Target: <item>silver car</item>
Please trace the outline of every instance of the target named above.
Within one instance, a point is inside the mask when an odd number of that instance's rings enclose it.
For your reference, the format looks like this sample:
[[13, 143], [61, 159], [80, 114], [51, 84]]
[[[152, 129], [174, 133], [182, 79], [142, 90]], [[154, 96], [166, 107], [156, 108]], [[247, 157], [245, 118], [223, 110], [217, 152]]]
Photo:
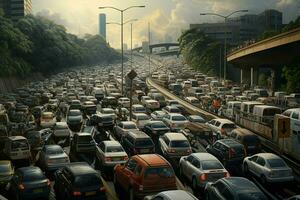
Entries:
[[168, 132], [170, 133], [166, 133], [162, 136], [160, 136], [158, 143], [161, 151], [164, 156], [170, 158], [179, 158], [182, 156], [186, 156], [192, 153], [190, 144], [186, 137], [181, 133], [172, 133]]
[[188, 123], [188, 121], [182, 114], [174, 113], [169, 113], [164, 116], [163, 120], [170, 129], [172, 131], [179, 131], [182, 127], [183, 129], [184, 125]]
[[38, 163], [43, 170], [48, 171], [54, 171], [60, 168], [65, 166], [66, 164], [70, 163], [70, 160], [68, 156], [64, 151], [61, 146], [57, 145], [45, 145], [42, 149], [39, 154]]
[[243, 162], [243, 170], [246, 174], [250, 172], [261, 179], [262, 183], [267, 183], [288, 182], [293, 181], [294, 179], [293, 173], [291, 168], [285, 163], [283, 159], [276, 155], [271, 153], [259, 153], [250, 157], [246, 157]]
[[208, 153], [194, 153], [190, 155], [182, 157], [180, 160], [179, 164], [180, 168], [180, 173], [184, 176], [190, 181], [191, 181], [193, 189], [201, 188], [203, 189], [208, 182], [214, 182], [221, 178], [230, 176], [228, 171], [227, 171], [219, 160], [214, 156]]
[[171, 190], [167, 191], [161, 192], [157, 194], [152, 196], [148, 196], [144, 197], [144, 200], [197, 200], [197, 198], [190, 193], [186, 191], [182, 190]]
[[98, 168], [101, 166], [104, 167], [113, 167], [117, 164], [123, 164], [128, 160], [128, 156], [127, 154], [121, 145], [118, 141], [104, 141], [100, 143], [99, 143], [97, 147], [96, 148], [96, 158], [95, 167]]
[[114, 128], [114, 131], [115, 135], [118, 139], [122, 139], [120, 138], [125, 135], [129, 130], [138, 130], [138, 129], [135, 123], [131, 121], [123, 121], [119, 122]]

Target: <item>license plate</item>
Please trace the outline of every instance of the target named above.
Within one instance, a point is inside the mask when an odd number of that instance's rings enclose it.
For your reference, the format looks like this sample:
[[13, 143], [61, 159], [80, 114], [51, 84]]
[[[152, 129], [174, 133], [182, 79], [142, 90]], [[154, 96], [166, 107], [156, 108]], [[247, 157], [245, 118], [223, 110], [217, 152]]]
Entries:
[[92, 192], [86, 192], [86, 194], [84, 195], [89, 196], [96, 195], [96, 192], [94, 191]]
[[40, 193], [44, 191], [41, 189], [35, 189], [34, 188], [33, 193]]
[[119, 158], [112, 158], [113, 161], [118, 161], [122, 159]]

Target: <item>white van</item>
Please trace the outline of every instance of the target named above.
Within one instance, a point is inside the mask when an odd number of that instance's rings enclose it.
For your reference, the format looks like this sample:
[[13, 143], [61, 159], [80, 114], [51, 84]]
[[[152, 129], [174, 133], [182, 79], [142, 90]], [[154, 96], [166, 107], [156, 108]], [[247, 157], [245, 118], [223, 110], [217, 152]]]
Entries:
[[241, 106], [241, 102], [239, 101], [228, 101], [226, 104], [226, 108], [223, 112], [223, 115], [228, 118], [233, 119], [234, 119], [236, 110], [240, 110]]
[[31, 156], [30, 150], [30, 146], [27, 139], [25, 137], [21, 136], [12, 136], [6, 138], [3, 153], [11, 160], [28, 160], [29, 163]]
[[275, 106], [261, 105], [255, 105], [253, 109], [253, 114], [256, 118], [257, 121], [265, 123], [272, 123], [274, 119], [274, 115], [277, 114], [281, 114], [282, 112], [281, 108]]
[[247, 102], [242, 102], [241, 105], [241, 112], [245, 114], [251, 114], [253, 113], [253, 109], [255, 105], [263, 105], [263, 103], [255, 101], [245, 101]]

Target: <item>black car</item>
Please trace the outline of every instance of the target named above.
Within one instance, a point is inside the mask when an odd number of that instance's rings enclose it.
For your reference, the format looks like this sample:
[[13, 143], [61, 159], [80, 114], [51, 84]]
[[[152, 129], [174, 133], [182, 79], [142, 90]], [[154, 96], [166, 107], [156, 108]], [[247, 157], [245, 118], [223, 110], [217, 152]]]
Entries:
[[232, 200], [245, 199], [262, 200], [266, 200], [268, 199], [258, 187], [253, 183], [247, 179], [246, 178], [238, 177], [231, 177], [227, 178], [224, 178], [220, 179], [214, 183], [208, 183], [206, 186], [204, 193], [207, 197], [204, 199], [211, 200]]
[[45, 176], [42, 171], [39, 167], [31, 166], [27, 167], [23, 167], [16, 170], [14, 175], [11, 180], [10, 185], [10, 190], [12, 194], [15, 198], [13, 199], [48, 199], [49, 197], [50, 192], [51, 188], [50, 182]]
[[136, 130], [137, 131], [130, 130], [128, 133], [121, 138], [121, 144], [125, 150], [129, 155], [144, 154], [155, 153], [155, 148], [153, 140], [146, 134], [144, 132]]
[[57, 199], [69, 200], [74, 199], [79, 200], [84, 199], [91, 200], [93, 199], [98, 200], [107, 199], [106, 194], [106, 190], [104, 186], [99, 173], [86, 163], [82, 162], [79, 163], [77, 162], [69, 164], [63, 168], [56, 171], [54, 176], [55, 180], [54, 189]]
[[53, 132], [51, 129], [47, 128], [48, 129], [43, 129], [38, 131], [36, 130], [32, 130], [28, 131], [25, 133], [25, 137], [27, 138], [30, 145], [31, 149], [36, 150], [40, 149], [44, 146], [43, 145], [48, 143], [49, 142]]
[[225, 167], [232, 167], [237, 166], [242, 163], [246, 155], [246, 152], [243, 145], [240, 143], [232, 139], [220, 139], [222, 140], [218, 140], [212, 145], [208, 145], [206, 149], [208, 153], [212, 154], [216, 157], [222, 162]]
[[116, 98], [111, 96], [106, 96], [108, 97], [104, 97], [101, 102], [101, 107], [105, 108], [109, 108], [110, 107], [114, 109], [116, 109], [118, 105], [117, 99]]
[[160, 121], [150, 121], [149, 123], [145, 124], [145, 125], [143, 129], [144, 132], [153, 138], [154, 137], [162, 135], [165, 133], [169, 132], [170, 130], [165, 124], [164, 122]]

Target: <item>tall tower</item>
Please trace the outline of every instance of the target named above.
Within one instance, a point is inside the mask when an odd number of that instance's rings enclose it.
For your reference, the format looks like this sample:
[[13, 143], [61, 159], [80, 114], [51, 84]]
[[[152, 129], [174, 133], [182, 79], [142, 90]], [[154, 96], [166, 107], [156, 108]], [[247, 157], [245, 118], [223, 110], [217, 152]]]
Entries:
[[0, 6], [4, 11], [7, 17], [8, 15], [12, 20], [16, 21], [21, 18], [27, 15], [32, 13], [32, 4], [31, 0], [0, 0]]
[[102, 13], [100, 14], [99, 15], [99, 33], [102, 37], [106, 39], [106, 15]]

